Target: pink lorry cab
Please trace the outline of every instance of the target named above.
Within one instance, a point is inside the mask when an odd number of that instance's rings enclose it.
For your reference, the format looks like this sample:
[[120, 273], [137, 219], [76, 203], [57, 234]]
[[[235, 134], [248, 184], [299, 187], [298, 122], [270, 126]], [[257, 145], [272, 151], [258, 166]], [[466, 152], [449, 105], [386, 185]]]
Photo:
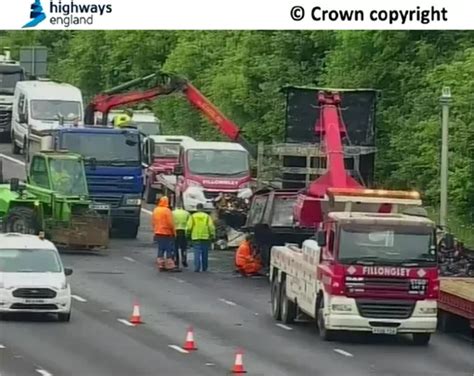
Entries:
[[[150, 159], [154, 162], [147, 168], [145, 173], [144, 186], [144, 196], [147, 203], [153, 204], [156, 198], [157, 193], [160, 193], [163, 186], [163, 181], [170, 180], [170, 184], [173, 184], [172, 180], [176, 178], [173, 175], [173, 170], [178, 161], [180, 150], [180, 144], [185, 141], [188, 142], [194, 142], [193, 138], [186, 136], [164, 135], [153, 135], [148, 137], [148, 139], [152, 139], [154, 142], [153, 158]], [[149, 153], [145, 150], [145, 154]]]
[[231, 142], [209, 142], [183, 141], [180, 146], [179, 161], [174, 172], [177, 177], [176, 192], [176, 198], [182, 202], [186, 210], [195, 212], [197, 203], [202, 203], [206, 212], [214, 209], [214, 202], [221, 194], [234, 195], [240, 198], [250, 198], [252, 191], [250, 186], [251, 180], [250, 157], [248, 151], [239, 144]]

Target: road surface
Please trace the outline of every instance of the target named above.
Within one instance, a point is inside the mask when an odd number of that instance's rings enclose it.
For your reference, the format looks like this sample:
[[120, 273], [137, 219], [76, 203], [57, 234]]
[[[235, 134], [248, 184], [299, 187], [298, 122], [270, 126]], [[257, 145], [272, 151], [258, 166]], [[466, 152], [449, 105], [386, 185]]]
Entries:
[[[137, 240], [114, 239], [109, 250], [103, 254], [63, 254], [65, 266], [74, 268], [74, 274], [70, 277], [74, 295], [72, 319], [70, 323], [58, 323], [51, 319], [28, 317], [16, 317], [0, 323], [0, 376], [45, 375], [103, 376], [200, 375], [227, 375], [233, 364], [236, 350], [240, 348], [244, 351], [244, 363], [248, 375], [283, 376], [292, 375], [311, 376], [400, 376], [432, 376], [436, 375], [469, 376], [474, 375], [474, 347], [463, 339], [436, 334], [428, 347], [414, 347], [408, 337], [393, 338], [366, 336], [351, 336], [336, 342], [326, 343], [319, 340], [312, 324], [277, 325], [270, 316], [269, 289], [266, 279], [244, 279], [232, 273], [232, 254], [226, 251], [215, 251], [210, 254], [210, 273], [159, 273], [154, 269], [155, 252], [148, 226], [151, 206], [142, 212], [142, 227]], [[193, 326], [198, 351], [191, 353], [183, 353], [182, 347], [188, 326]], [[138, 302], [144, 324], [133, 327], [126, 324], [134, 302]], [[24, 166], [10, 159], [4, 159], [5, 176], [22, 174]], [[12, 158], [9, 145], [0, 145], [0, 152]]]

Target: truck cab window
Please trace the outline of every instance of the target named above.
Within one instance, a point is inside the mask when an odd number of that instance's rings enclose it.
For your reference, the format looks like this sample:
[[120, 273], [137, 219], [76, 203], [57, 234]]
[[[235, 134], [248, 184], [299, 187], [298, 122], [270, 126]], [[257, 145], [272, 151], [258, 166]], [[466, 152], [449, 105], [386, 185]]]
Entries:
[[47, 189], [50, 189], [50, 184], [47, 170], [46, 161], [41, 157], [35, 157], [32, 162], [31, 167], [31, 172], [30, 174], [32, 182], [39, 187]]

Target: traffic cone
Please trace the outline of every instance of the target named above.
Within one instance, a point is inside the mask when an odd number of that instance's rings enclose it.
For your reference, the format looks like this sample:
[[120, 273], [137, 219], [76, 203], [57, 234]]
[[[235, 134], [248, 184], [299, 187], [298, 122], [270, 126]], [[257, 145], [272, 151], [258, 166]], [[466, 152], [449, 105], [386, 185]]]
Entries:
[[142, 322], [140, 312], [140, 308], [138, 303], [134, 303], [133, 307], [133, 311], [131, 316], [129, 322], [133, 324], [141, 324]]
[[238, 350], [236, 353], [234, 365], [232, 371], [233, 374], [240, 374], [247, 373], [247, 371], [245, 371], [243, 363], [243, 352], [242, 350]]
[[197, 348], [195, 344], [193, 332], [193, 328], [191, 327], [190, 327], [187, 332], [185, 343], [183, 347], [183, 349], [190, 351], [194, 351], [198, 349]]

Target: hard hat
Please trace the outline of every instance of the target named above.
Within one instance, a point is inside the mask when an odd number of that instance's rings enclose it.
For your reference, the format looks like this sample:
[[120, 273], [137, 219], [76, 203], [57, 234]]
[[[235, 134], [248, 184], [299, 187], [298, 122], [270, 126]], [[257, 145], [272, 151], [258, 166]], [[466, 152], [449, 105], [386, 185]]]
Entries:
[[130, 116], [123, 114], [125, 115], [119, 115], [115, 117], [114, 122], [115, 122], [115, 126], [120, 127], [129, 125], [131, 118]]

